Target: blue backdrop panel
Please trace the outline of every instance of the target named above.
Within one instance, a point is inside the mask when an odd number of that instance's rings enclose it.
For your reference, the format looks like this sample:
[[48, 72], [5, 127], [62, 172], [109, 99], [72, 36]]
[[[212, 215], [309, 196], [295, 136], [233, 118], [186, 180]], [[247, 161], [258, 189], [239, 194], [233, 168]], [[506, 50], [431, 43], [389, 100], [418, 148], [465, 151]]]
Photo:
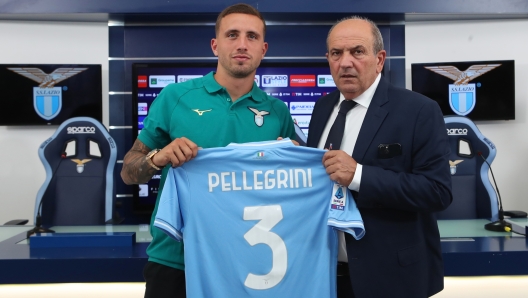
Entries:
[[[122, 92], [126, 90], [125, 83], [131, 79], [126, 77], [127, 73], [125, 66], [125, 60], [109, 60], [109, 90], [115, 92]], [[110, 44], [109, 47], [112, 48], [112, 44]], [[130, 87], [128, 90], [131, 91]], [[112, 111], [109, 112], [112, 113]]]
[[132, 126], [133, 124], [132, 120], [133, 120], [131, 116], [133, 112], [132, 101], [132, 95], [128, 94], [115, 94], [113, 95], [109, 95], [109, 108], [111, 116], [110, 119], [110, 126]]
[[[387, 0], [365, 1], [335, 0], [331, 1], [313, 0], [270, 0], [266, 1], [245, 1], [257, 8], [262, 12], [317, 13], [334, 13], [351, 12], [358, 13], [490, 13], [528, 13], [528, 5], [527, 1], [489, 0], [446, 0], [442, 1], [434, 0]], [[48, 0], [44, 1], [26, 0], [0, 0], [0, 13], [112, 13], [116, 14], [131, 13], [217, 13], [229, 5], [241, 2], [237, 0], [194, 0], [180, 1], [152, 0], [148, 1], [140, 0], [93, 0], [89, 1], [81, 0]]]
[[215, 35], [214, 26], [206, 25], [208, 26], [129, 26], [125, 27], [125, 57], [208, 57], [213, 56], [210, 46], [211, 40]]
[[405, 88], [405, 58], [395, 58], [391, 59], [387, 59], [385, 63], [383, 74], [392, 84], [401, 88]]
[[124, 31], [125, 27], [123, 26], [110, 26], [109, 29], [109, 57], [123, 57], [124, 55], [124, 50], [125, 46], [124, 39]]
[[128, 129], [124, 128], [126, 129], [111, 129], [109, 132], [112, 137], [118, 145], [117, 148], [117, 159], [118, 161], [123, 159], [128, 150], [131, 148], [134, 141], [133, 138], [132, 129]]

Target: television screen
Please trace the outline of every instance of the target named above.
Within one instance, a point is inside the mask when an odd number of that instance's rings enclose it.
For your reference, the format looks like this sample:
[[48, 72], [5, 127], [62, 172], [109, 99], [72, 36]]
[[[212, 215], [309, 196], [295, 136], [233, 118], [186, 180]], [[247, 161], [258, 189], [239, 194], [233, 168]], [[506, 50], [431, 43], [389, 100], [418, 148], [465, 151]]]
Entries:
[[465, 116], [475, 121], [480, 120], [515, 120], [515, 69], [513, 60], [502, 60], [500, 61], [476, 61], [429, 63], [419, 63], [411, 64], [412, 82], [412, 90], [422, 94], [438, 102], [444, 115], [460, 115]]
[[[271, 96], [281, 99], [288, 106], [293, 119], [307, 136], [312, 111], [316, 100], [320, 97], [336, 89], [326, 61], [321, 62], [282, 63], [261, 63], [255, 77], [255, 82], [260, 88]], [[143, 121], [148, 114], [150, 106], [164, 86], [173, 83], [178, 83], [205, 75], [211, 71], [216, 71], [217, 62], [209, 63], [170, 63], [164, 64], [154, 63], [150, 64], [140, 63], [133, 64], [133, 99], [138, 108], [137, 112], [134, 132], [139, 133], [143, 127]], [[146, 184], [139, 185], [134, 194], [134, 211], [139, 212], [151, 212], [154, 206], [159, 187], [161, 171]]]
[[102, 121], [102, 80], [101, 65], [85, 64], [0, 64], [0, 88], [4, 117], [0, 117], [0, 125], [59, 125], [66, 120], [73, 117], [86, 116]]

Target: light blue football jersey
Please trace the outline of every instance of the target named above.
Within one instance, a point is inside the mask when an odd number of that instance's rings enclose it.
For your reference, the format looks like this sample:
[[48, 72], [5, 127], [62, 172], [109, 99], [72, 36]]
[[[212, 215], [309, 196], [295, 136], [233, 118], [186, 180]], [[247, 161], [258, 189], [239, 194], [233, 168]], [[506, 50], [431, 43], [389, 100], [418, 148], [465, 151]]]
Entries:
[[187, 295], [194, 298], [201, 297], [336, 297], [337, 229], [348, 233], [358, 240], [364, 235], [365, 231], [360, 214], [348, 189], [331, 182], [321, 161], [325, 150], [294, 146], [289, 139], [284, 140], [230, 145], [226, 147], [200, 150], [196, 158], [180, 167], [171, 169], [164, 186], [154, 224], [176, 240], [185, 240], [185, 268]]

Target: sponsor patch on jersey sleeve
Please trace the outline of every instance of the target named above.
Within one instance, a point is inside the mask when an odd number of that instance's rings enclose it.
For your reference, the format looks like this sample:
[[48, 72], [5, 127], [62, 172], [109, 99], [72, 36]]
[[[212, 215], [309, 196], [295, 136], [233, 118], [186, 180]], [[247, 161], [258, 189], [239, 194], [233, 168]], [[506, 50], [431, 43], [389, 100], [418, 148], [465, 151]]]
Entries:
[[340, 185], [336, 183], [334, 183], [331, 200], [331, 209], [339, 210], [343, 211], [345, 209], [347, 198], [347, 191], [345, 187]]

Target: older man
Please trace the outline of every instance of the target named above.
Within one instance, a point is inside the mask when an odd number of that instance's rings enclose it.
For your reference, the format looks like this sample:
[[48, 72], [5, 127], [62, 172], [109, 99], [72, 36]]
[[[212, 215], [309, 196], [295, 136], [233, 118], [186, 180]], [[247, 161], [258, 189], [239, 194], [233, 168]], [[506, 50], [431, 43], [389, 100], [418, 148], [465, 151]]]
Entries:
[[349, 187], [353, 191], [355, 200], [364, 220], [366, 235], [360, 242], [346, 235], [346, 249], [340, 252], [341, 265], [340, 275], [350, 275], [351, 289], [346, 276], [338, 283], [339, 297], [425, 297], [433, 295], [443, 289], [443, 266], [438, 227], [433, 213], [447, 208], [452, 201], [451, 182], [448, 163], [449, 147], [442, 114], [436, 102], [416, 93], [393, 86], [384, 79], [381, 74], [386, 56], [380, 31], [372, 21], [359, 17], [352, 17], [340, 21], [330, 29], [327, 40], [327, 57], [332, 75], [338, 90], [319, 99], [315, 105], [309, 129], [307, 146], [330, 149], [323, 157], [323, 163], [331, 179]]

